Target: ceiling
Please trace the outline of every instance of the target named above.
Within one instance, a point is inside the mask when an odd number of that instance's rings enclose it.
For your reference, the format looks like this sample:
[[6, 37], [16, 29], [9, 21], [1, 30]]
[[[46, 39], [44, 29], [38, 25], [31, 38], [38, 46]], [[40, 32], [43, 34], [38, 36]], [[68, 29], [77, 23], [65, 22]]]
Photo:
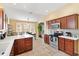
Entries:
[[3, 4], [5, 12], [8, 16], [10, 18], [24, 20], [29, 19], [30, 20], [31, 18], [31, 22], [33, 20], [34, 21], [38, 21], [39, 20], [44, 16], [48, 15], [49, 12], [54, 11], [60, 8], [61, 7], [62, 7], [66, 4], [64, 3], [5, 3]]

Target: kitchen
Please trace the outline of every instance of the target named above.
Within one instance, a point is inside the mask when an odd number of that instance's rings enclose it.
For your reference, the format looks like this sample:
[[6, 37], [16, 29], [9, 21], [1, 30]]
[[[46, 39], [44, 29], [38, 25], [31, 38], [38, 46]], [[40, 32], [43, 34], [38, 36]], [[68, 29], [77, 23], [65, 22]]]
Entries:
[[[76, 6], [78, 6], [78, 4], [73, 4], [75, 5], [72, 4], [68, 4], [71, 6], [66, 5], [58, 10], [55, 11], [49, 14], [45, 19], [47, 19], [46, 24], [44, 25], [48, 25], [44, 28], [48, 30], [45, 30], [46, 32], [44, 41], [45, 39], [46, 42], [47, 43], [53, 47], [70, 55], [78, 55], [78, 50], [79, 52], [78, 48], [78, 44], [79, 34], [79, 17], [77, 13], [78, 13]], [[57, 33], [56, 35], [54, 34]], [[47, 41], [46, 39], [47, 36]]]
[[[46, 21], [51, 23], [47, 23], [48, 26], [50, 30], [51, 29], [50, 31], [52, 30], [53, 32], [50, 32], [50, 34], [49, 34], [49, 40], [51, 40], [51, 41], [49, 41], [51, 46], [65, 52], [66, 53], [70, 54], [70, 55], [75, 55], [75, 52], [72, 51], [76, 51], [76, 54], [78, 54], [78, 46], [77, 45], [78, 45], [78, 41], [77, 41], [79, 37], [79, 31], [78, 31], [78, 27], [77, 26], [78, 26], [78, 23], [77, 22], [78, 22], [78, 18], [75, 17], [78, 17], [78, 15], [77, 14], [73, 14], [73, 15], [65, 16], [54, 20]], [[67, 24], [69, 22], [69, 20], [71, 20], [69, 24]], [[60, 23], [60, 25], [59, 24], [57, 24], [57, 22]], [[54, 22], [54, 25], [51, 25]], [[69, 44], [68, 41], [65, 40], [69, 40]], [[63, 20], [64, 22], [61, 21]], [[50, 38], [52, 37], [53, 39]], [[65, 24], [64, 26], [63, 24]], [[53, 27], [52, 29], [51, 27]], [[51, 34], [52, 36], [50, 36]], [[61, 26], [59, 27], [59, 26]], [[57, 34], [59, 34], [57, 35]], [[51, 43], [51, 42], [53, 42]], [[65, 23], [64, 22], [65, 22]], [[67, 23], [66, 23], [67, 22]], [[73, 32], [74, 31], [74, 32]], [[54, 32], [54, 33], [53, 33]], [[72, 43], [71, 43], [72, 42]], [[68, 47], [69, 46], [69, 47]]]
[[[53, 49], [55, 49], [63, 53], [67, 54], [71, 56], [78, 56], [79, 54], [79, 39], [78, 41], [79, 37], [79, 13], [78, 15], [79, 9], [78, 10], [79, 4], [56, 4], [57, 6], [59, 5], [63, 5], [60, 8], [55, 11], [55, 10], [52, 12], [46, 15], [44, 15], [46, 16], [40, 19], [42, 20], [38, 20], [41, 18], [37, 17], [36, 19], [31, 16], [33, 14], [32, 12], [28, 12], [30, 16], [31, 17], [27, 17], [26, 21], [22, 18], [20, 18], [19, 20], [18, 15], [20, 16], [24, 15], [23, 16], [25, 19], [27, 14], [23, 14], [24, 13], [24, 9], [22, 14], [21, 15], [20, 12], [22, 10], [20, 10], [16, 13], [17, 12], [13, 13], [13, 11], [15, 11], [15, 8], [17, 9], [16, 10], [18, 10], [17, 8], [22, 7], [24, 6], [20, 6], [21, 5], [19, 4], [13, 4], [12, 6], [8, 4], [3, 4], [4, 8], [5, 9], [0, 9], [0, 18], [1, 16], [0, 25], [0, 46], [1, 44], [0, 49], [1, 47], [0, 51], [0, 55], [3, 56], [16, 56], [24, 53], [28, 54], [28, 52], [29, 52], [35, 53], [36, 51], [37, 50], [33, 50], [36, 49], [40, 48], [37, 46], [38, 48], [35, 48], [34, 44], [37, 45], [38, 45], [37, 41], [40, 41], [41, 46], [39, 47], [41, 47], [37, 53], [37, 55], [41, 55], [47, 53], [46, 50], [44, 53], [40, 54], [38, 54], [42, 52], [40, 52], [41, 48], [46, 49], [45, 45], [49, 46], [48, 49], [49, 47], [52, 49], [49, 51], [51, 52], [52, 52], [51, 50]], [[43, 26], [39, 28], [41, 29], [39, 30], [43, 30], [42, 31], [38, 31], [38, 28], [39, 24], [42, 24], [39, 26]], [[48, 52], [47, 56], [48, 55], [55, 55], [53, 54]], [[38, 5], [42, 5], [40, 4], [36, 4], [34, 5], [28, 4], [32, 6]], [[14, 19], [14, 15], [16, 15], [16, 19]], [[9, 9], [10, 7], [10, 11], [6, 11]], [[17, 6], [18, 7], [16, 7], [13, 6]], [[48, 12], [47, 9], [46, 12]], [[25, 4], [21, 4], [23, 5]], [[52, 5], [51, 3], [50, 5]], [[40, 38], [39, 36], [40, 34]], [[63, 55], [62, 53], [61, 55]], [[26, 56], [25, 54], [24, 56]], [[48, 5], [49, 7], [49, 4]], [[19, 6], [18, 6], [17, 5], [19, 5]], [[11, 13], [13, 14], [10, 14]]]

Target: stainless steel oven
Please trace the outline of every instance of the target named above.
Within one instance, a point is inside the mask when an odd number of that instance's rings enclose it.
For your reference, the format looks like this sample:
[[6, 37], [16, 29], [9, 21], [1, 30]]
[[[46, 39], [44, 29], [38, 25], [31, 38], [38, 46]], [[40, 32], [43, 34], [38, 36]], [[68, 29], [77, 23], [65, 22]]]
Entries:
[[61, 33], [57, 32], [58, 33], [50, 34], [49, 36], [50, 42], [50, 46], [55, 47], [53, 48], [58, 48], [58, 36], [63, 35], [62, 31]]

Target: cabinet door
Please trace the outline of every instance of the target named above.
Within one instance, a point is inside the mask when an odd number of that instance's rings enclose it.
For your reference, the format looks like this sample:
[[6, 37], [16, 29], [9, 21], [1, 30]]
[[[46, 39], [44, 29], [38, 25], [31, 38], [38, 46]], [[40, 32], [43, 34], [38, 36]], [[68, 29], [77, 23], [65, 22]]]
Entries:
[[33, 46], [32, 47], [33, 41], [32, 43], [32, 38], [26, 38], [24, 42], [25, 42], [25, 51], [32, 50]]
[[51, 20], [51, 24], [54, 24], [55, 22], [55, 20]]
[[60, 19], [55, 19], [55, 23], [60, 23]]
[[48, 35], [44, 35], [44, 42], [48, 44], [49, 44], [49, 36]]
[[51, 27], [51, 21], [47, 21], [47, 23], [46, 23], [48, 27], [49, 30]]
[[70, 55], [74, 55], [74, 41], [70, 39], [65, 39], [65, 52]]
[[67, 16], [67, 28], [70, 29], [77, 29], [77, 15], [76, 14], [74, 15]]
[[64, 51], [64, 46], [65, 48], [64, 43], [65, 45], [64, 38], [60, 38], [59, 36], [58, 43], [58, 48], [59, 50]]
[[14, 46], [13, 44], [10, 54], [10, 56], [14, 56]]
[[4, 14], [2, 9], [0, 9], [0, 29], [2, 30], [4, 27]]
[[67, 28], [67, 24], [66, 17], [62, 17], [61, 19], [60, 17], [60, 25], [61, 29], [66, 29]]
[[17, 39], [16, 41], [15, 39], [14, 46], [14, 54], [16, 55], [21, 53], [24, 52], [24, 40], [22, 39]]
[[79, 14], [78, 16], [78, 30], [79, 28]]

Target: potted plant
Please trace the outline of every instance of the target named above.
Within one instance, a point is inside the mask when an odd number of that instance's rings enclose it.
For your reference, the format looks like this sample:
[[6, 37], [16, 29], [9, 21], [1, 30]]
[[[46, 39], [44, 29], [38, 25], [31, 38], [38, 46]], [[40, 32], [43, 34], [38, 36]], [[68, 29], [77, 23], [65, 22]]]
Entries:
[[42, 27], [40, 23], [38, 26], [38, 29], [39, 37], [42, 37], [41, 33], [42, 31]]

